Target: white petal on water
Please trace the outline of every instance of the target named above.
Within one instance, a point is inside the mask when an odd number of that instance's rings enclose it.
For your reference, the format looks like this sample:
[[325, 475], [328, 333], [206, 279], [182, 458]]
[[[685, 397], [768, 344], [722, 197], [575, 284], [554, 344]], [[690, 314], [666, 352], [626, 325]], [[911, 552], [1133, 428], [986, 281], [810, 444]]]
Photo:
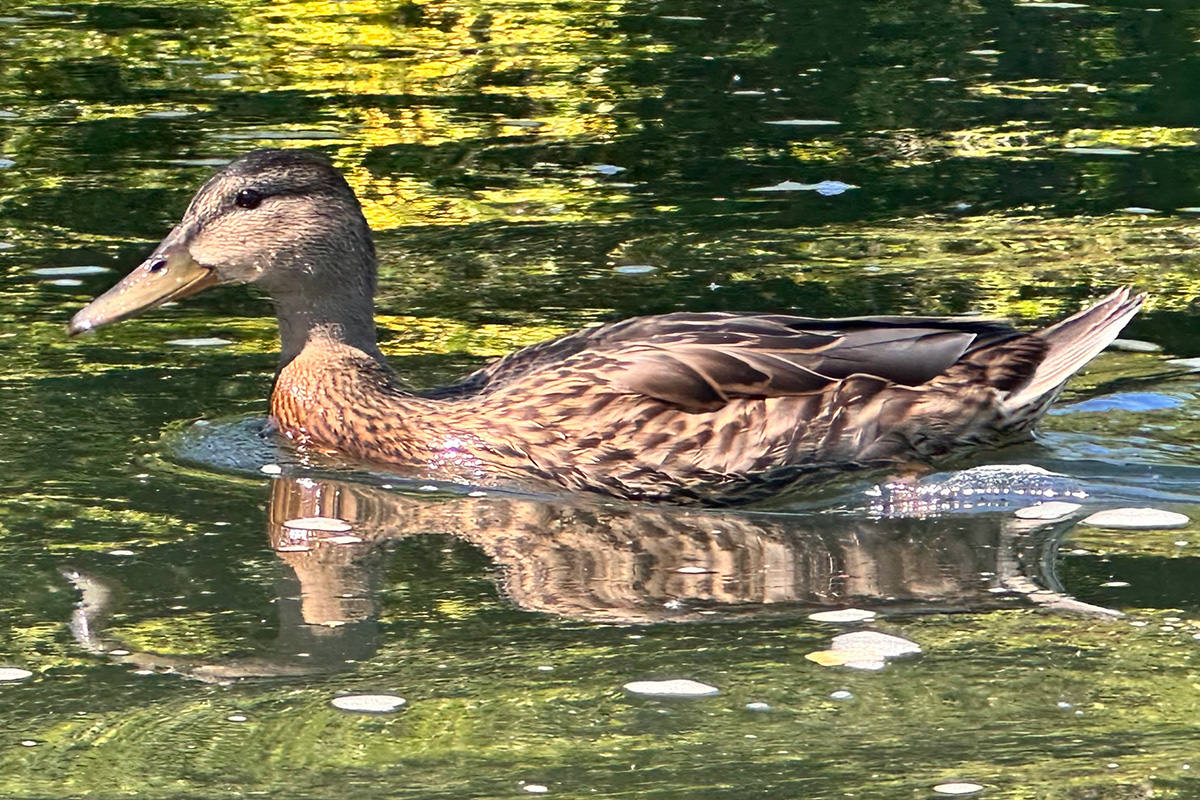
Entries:
[[1156, 209], [1145, 207], [1130, 206], [1132, 207], [1126, 207], [1121, 209], [1122, 213], [1137, 214], [1157, 214], [1161, 212]]
[[1024, 507], [1017, 510], [1014, 515], [1020, 519], [1050, 521], [1064, 518], [1078, 511], [1082, 506], [1076, 503], [1057, 501], [1051, 501]]
[[786, 180], [775, 185], [750, 188], [750, 192], [781, 192], [804, 191], [814, 191], [822, 195], [828, 196], [840, 194], [847, 190], [859, 188], [858, 186], [838, 181], [825, 181], [809, 184]]
[[966, 782], [954, 782], [950, 783], [939, 784], [932, 787], [933, 791], [940, 794], [948, 795], [963, 796], [976, 793], [982, 790], [984, 787], [977, 784]]
[[390, 713], [398, 710], [408, 702], [403, 698], [395, 695], [379, 694], [360, 694], [358, 695], [345, 695], [333, 698], [330, 702], [336, 708], [347, 711], [362, 713]]
[[1173, 366], [1187, 369], [1193, 371], [1200, 371], [1200, 358], [1180, 358], [1176, 359], [1170, 359], [1166, 362]]
[[239, 714], [233, 714], [226, 717], [227, 721], [238, 723], [245, 722], [249, 719], [245, 715]]
[[629, 693], [650, 697], [676, 697], [683, 698], [706, 697], [714, 696], [719, 694], [719, 689], [713, 686], [688, 679], [677, 679], [660, 681], [636, 681], [624, 684], [623, 688]]
[[649, 274], [657, 271], [658, 267], [651, 265], [621, 265], [613, 268], [613, 271], [625, 275], [634, 275]]
[[749, 711], [758, 712], [766, 712], [771, 711], [771, 707], [767, 702], [755, 701], [746, 704], [745, 709]]
[[547, 793], [549, 790], [547, 786], [540, 784], [526, 784], [523, 788], [525, 792], [538, 794]]
[[0, 682], [8, 682], [24, 680], [31, 677], [33, 674], [31, 671], [20, 668], [10, 667], [0, 667]]
[[857, 631], [836, 636], [832, 639], [831, 649], [839, 651], [852, 651], [866, 655], [873, 655], [880, 659], [893, 658], [922, 653], [921, 647], [916, 643], [900, 637], [873, 631]]
[[1179, 513], [1151, 508], [1116, 508], [1095, 513], [1083, 519], [1082, 524], [1100, 528], [1145, 530], [1162, 529], [1170, 529], [1186, 527], [1190, 521], [1188, 517]]
[[679, 567], [673, 571], [680, 574], [715, 574], [715, 571], [703, 567], [695, 566], [683, 566], [685, 567]]
[[108, 268], [94, 265], [82, 265], [81, 266], [49, 267], [36, 268], [30, 271], [30, 273], [42, 277], [75, 277], [106, 273], [110, 271]]
[[202, 337], [200, 338], [186, 338], [170, 340], [166, 342], [167, 345], [188, 347], [205, 347], [224, 346], [234, 343], [230, 340], [214, 337]]
[[876, 612], [868, 610], [848, 608], [836, 610], [817, 612], [809, 615], [809, 619], [822, 622], [841, 623], [852, 623], [873, 620], [876, 616]]
[[1133, 339], [1117, 338], [1110, 343], [1109, 348], [1121, 351], [1143, 353], [1161, 352], [1163, 349], [1161, 345], [1151, 342]]
[[45, 282], [51, 285], [69, 287], [75, 287], [83, 284], [82, 280], [71, 278], [63, 278], [59, 279], [55, 279]]
[[829, 695], [830, 699], [842, 701], [854, 699], [853, 693], [847, 690], [836, 690]]
[[796, 126], [800, 127], [809, 126], [826, 126], [841, 125], [839, 121], [820, 119], [783, 119], [779, 120], [770, 120], [764, 124], [780, 126]]
[[352, 530], [352, 525], [344, 519], [328, 517], [305, 517], [288, 520], [283, 523], [283, 527], [294, 530], [305, 530], [338, 533], [344, 533]]
[[281, 475], [283, 470], [281, 466], [277, 464], [265, 464], [260, 467], [260, 472], [270, 475]]
[[1101, 587], [1110, 588], [1125, 588], [1131, 585], [1129, 582], [1123, 581], [1108, 581], [1100, 584]]
[[1136, 155], [1137, 151], [1122, 148], [1106, 147], [1073, 147], [1069, 148], [1062, 148], [1058, 152], [1087, 155], [1114, 155], [1119, 156]]

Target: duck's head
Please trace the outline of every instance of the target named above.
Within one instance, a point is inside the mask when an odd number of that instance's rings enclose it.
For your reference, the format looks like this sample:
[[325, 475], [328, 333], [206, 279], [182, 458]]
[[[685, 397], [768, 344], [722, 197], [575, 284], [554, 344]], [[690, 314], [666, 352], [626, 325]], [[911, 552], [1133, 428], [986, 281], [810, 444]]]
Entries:
[[315, 306], [339, 296], [369, 303], [374, 291], [375, 261], [371, 234], [352, 189], [323, 156], [304, 150], [256, 150], [237, 159], [219, 171], [199, 190], [180, 221], [147, 259], [113, 287], [77, 313], [68, 325], [69, 334], [78, 334], [193, 294], [215, 284], [255, 283], [267, 291], [280, 303], [296, 297], [298, 306]]

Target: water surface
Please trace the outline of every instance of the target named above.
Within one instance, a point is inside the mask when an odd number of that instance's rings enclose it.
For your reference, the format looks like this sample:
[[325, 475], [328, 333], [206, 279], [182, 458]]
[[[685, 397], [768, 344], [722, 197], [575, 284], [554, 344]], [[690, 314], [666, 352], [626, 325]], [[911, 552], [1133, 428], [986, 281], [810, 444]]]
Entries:
[[[558, 797], [927, 797], [940, 782], [974, 781], [991, 797], [1196, 797], [1200, 530], [1117, 532], [1076, 525], [1086, 512], [1113, 505], [1154, 505], [1199, 517], [1196, 373], [1171, 359], [1200, 356], [1195, 218], [1200, 212], [1200, 12], [1189, 3], [835, 2], [286, 2], [0, 3], [0, 462], [0, 662], [34, 674], [0, 688], [0, 795], [7, 797], [522, 797], [541, 787]], [[1151, 292], [1152, 302], [1125, 335], [1161, 346], [1161, 352], [1109, 351], [1071, 385], [1036, 442], [956, 466], [1034, 464], [1088, 495], [1076, 517], [1039, 527], [1017, 524], [1012, 506], [881, 509], [861, 481], [764, 511], [709, 514], [395, 482], [360, 470], [312, 468], [227, 431], [264, 414], [277, 348], [270, 305], [252, 289], [221, 289], [76, 341], [63, 334], [69, 314], [141, 260], [216, 166], [255, 146], [316, 147], [345, 171], [379, 237], [381, 343], [404, 378], [419, 387], [443, 383], [501, 353], [592, 322], [674, 310], [741, 309], [819, 315], [979, 312], [1044, 323], [1125, 282]], [[823, 667], [806, 659], [846, 627], [807, 619], [808, 612], [851, 605], [880, 612], [872, 627], [919, 643], [924, 652], [875, 672]], [[694, 678], [721, 689], [713, 698], [667, 701], [627, 695], [629, 680]], [[409, 702], [400, 713], [369, 717], [329, 706], [343, 692], [397, 693]], [[282, 524], [303, 515], [350, 520], [351, 532], [306, 532]], [[180, 438], [211, 445], [203, 458], [180, 451]]]

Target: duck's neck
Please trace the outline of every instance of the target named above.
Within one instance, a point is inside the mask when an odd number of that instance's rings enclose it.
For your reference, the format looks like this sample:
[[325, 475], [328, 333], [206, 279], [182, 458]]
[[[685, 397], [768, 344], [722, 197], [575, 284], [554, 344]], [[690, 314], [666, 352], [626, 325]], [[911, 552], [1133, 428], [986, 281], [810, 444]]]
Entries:
[[308, 347], [343, 345], [353, 347], [382, 364], [386, 362], [377, 345], [373, 311], [373, 286], [342, 284], [323, 291], [286, 291], [273, 293], [281, 338], [280, 371]]

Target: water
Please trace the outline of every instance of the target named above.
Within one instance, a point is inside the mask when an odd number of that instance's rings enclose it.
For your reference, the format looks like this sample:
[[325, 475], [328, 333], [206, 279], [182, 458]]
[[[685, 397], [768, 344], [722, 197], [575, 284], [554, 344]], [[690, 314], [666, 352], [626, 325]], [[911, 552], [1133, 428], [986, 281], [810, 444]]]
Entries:
[[[1075, 524], [1097, 507], [1153, 505], [1200, 517], [1196, 373], [1169, 360], [1200, 356], [1194, 228], [1200, 200], [1200, 12], [1187, 3], [688, 2], [276, 3], [0, 3], [0, 366], [0, 666], [29, 668], [32, 678], [0, 685], [0, 795], [7, 797], [516, 797], [540, 793], [562, 797], [922, 797], [944, 782], [981, 783], [988, 797], [1196, 797], [1197, 733], [1200, 530], [1104, 531]], [[873, 475], [755, 512], [696, 512], [408, 482], [342, 463], [304, 463], [256, 434], [275, 365], [275, 326], [265, 299], [248, 289], [217, 290], [77, 341], [63, 335], [69, 314], [149, 252], [214, 166], [258, 145], [320, 148], [346, 172], [379, 236], [382, 345], [406, 380], [425, 387], [447, 381], [503, 352], [594, 321], [682, 309], [757, 309], [815, 315], [984, 312], [1032, 324], [1061, 315], [1122, 282], [1150, 291], [1154, 301], [1124, 335], [1161, 345], [1163, 353], [1108, 352], [1071, 385], [1037, 441], [954, 466], [1030, 464], [1058, 474], [956, 502], [884, 503]], [[917, 641], [924, 653], [874, 672], [821, 667], [803, 657], [861, 626]], [[1038, 527], [1011, 516], [1027, 490], [1082, 492], [1080, 514]], [[715, 697], [671, 701], [627, 695], [626, 682], [690, 678], [720, 689]], [[345, 692], [403, 696], [394, 714], [358, 715], [330, 705]], [[849, 606], [880, 612], [868, 626], [810, 622], [809, 612]], [[345, 519], [350, 531], [316, 531], [283, 523], [310, 516]]]

